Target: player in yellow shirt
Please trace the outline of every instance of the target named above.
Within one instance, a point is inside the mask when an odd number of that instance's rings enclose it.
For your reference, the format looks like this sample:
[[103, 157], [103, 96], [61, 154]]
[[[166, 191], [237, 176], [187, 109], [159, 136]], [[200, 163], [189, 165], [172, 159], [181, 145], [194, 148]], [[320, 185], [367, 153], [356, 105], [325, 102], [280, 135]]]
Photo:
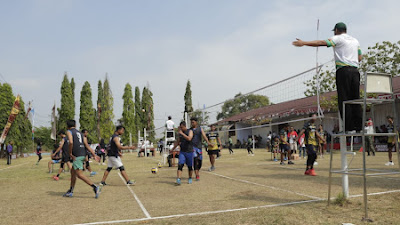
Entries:
[[[317, 131], [315, 123], [317, 118], [317, 114], [313, 113], [311, 115], [310, 113], [311, 120], [305, 123], [303, 128], [300, 132], [298, 136], [299, 137], [301, 137], [305, 132], [305, 143], [308, 157], [307, 158], [307, 165], [305, 173], [305, 175], [317, 176], [313, 167], [314, 163], [317, 158], [317, 152], [318, 146], [317, 137], [320, 141], [320, 143], [325, 143], [325, 141], [320, 135]], [[297, 140], [295, 141], [298, 141], [298, 137]]]
[[218, 151], [221, 150], [222, 150], [222, 146], [220, 138], [218, 132], [216, 131], [216, 127], [215, 125], [211, 125], [211, 129], [206, 135], [211, 145], [208, 146], [208, 153], [211, 165], [211, 166], [209, 169], [209, 171], [214, 171], [215, 169], [215, 160], [217, 154], [218, 156]]

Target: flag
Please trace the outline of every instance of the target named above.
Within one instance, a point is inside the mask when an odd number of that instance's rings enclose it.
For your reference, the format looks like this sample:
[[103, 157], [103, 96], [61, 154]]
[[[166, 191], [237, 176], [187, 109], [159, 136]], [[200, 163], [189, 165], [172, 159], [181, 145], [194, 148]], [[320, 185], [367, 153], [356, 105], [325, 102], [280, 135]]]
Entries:
[[12, 108], [11, 111], [10, 115], [2, 133], [1, 137], [0, 138], [0, 143], [3, 144], [7, 136], [12, 124], [16, 118], [20, 110], [20, 97], [19, 94], [16, 98]]
[[52, 109], [52, 116], [51, 120], [52, 124], [52, 128], [51, 135], [50, 134], [51, 139], [56, 140], [56, 115], [55, 110], [56, 106], [55, 103]]

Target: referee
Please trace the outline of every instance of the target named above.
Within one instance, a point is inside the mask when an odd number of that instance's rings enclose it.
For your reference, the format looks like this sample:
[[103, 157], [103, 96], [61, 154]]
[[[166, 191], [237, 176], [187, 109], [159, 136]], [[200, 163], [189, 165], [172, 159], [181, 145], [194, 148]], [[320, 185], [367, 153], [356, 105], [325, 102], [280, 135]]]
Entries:
[[[298, 39], [291, 44], [298, 47], [307, 46], [315, 47], [322, 46], [333, 47], [336, 67], [336, 82], [338, 98], [338, 104], [342, 120], [343, 118], [343, 101], [358, 99], [360, 98], [360, 74], [358, 70], [359, 64], [362, 58], [362, 54], [358, 40], [347, 34], [347, 27], [344, 23], [340, 22], [335, 25], [334, 30], [334, 36], [326, 40], [305, 41]], [[346, 105], [346, 112], [345, 131], [353, 131], [360, 132], [362, 128], [361, 107], [360, 105]]]

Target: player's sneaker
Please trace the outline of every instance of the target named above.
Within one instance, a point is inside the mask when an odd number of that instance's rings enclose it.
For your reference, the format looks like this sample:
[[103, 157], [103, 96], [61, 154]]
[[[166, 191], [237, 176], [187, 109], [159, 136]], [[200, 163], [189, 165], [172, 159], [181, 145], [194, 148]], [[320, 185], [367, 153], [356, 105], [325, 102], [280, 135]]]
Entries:
[[99, 196], [101, 192], [101, 188], [99, 186], [95, 185], [94, 189], [93, 189], [95, 193], [95, 198], [97, 199]]
[[310, 175], [310, 169], [307, 169], [304, 174], [305, 175]]
[[295, 164], [291, 161], [288, 161], [288, 164]]
[[90, 173], [90, 177], [91, 177], [97, 174], [97, 172], [93, 171]]
[[62, 196], [65, 197], [73, 197], [73, 192], [68, 191]]
[[285, 163], [283, 162], [281, 162], [280, 165], [285, 165]]
[[287, 157], [284, 157], [284, 161], [287, 161]]
[[272, 160], [276, 162], [279, 160], [275, 158]]
[[215, 167], [213, 166], [211, 166], [208, 171], [210, 171], [210, 172], [215, 170]]
[[316, 174], [314, 169], [310, 169], [309, 175], [314, 176], [318, 175]]
[[100, 185], [105, 186], [107, 185], [106, 182], [102, 181], [101, 180]]
[[58, 178], [55, 174], [55, 176], [53, 176], [53, 178], [56, 182], [57, 181], [59, 180], [59, 176]]
[[198, 176], [196, 176], [196, 181], [200, 181], [200, 177]]
[[131, 181], [130, 179], [128, 182], [127, 180], [127, 185], [134, 185], [136, 183], [135, 180]]
[[388, 162], [384, 165], [389, 166], [394, 166], [394, 163], [391, 161]]
[[192, 184], [192, 178], [189, 178], [188, 180], [188, 184]]
[[177, 178], [176, 183], [176, 185], [181, 185], [181, 179], [179, 178]]

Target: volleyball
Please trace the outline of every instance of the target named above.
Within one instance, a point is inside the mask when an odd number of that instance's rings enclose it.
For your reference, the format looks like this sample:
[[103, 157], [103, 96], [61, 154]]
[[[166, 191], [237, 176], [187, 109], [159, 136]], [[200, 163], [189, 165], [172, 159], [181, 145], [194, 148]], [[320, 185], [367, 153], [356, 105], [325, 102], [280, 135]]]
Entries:
[[155, 167], [151, 169], [151, 172], [154, 174], [156, 174], [158, 171], [159, 170]]

